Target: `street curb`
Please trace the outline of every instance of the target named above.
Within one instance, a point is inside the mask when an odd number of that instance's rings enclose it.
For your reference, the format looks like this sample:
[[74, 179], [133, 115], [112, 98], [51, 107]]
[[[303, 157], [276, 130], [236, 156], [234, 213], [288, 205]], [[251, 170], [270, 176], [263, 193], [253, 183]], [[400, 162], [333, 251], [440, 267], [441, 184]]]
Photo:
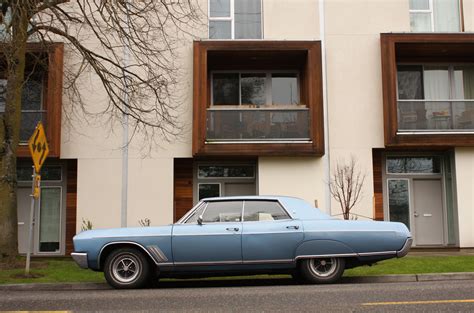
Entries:
[[[474, 272], [461, 272], [457, 273], [444, 273], [422, 274], [385, 275], [383, 276], [366, 276], [342, 277], [340, 282], [345, 284], [384, 283], [422, 282], [435, 281], [474, 280]], [[113, 289], [106, 283], [32, 283], [30, 284], [8, 284], [0, 285], [0, 291], [69, 291], [92, 290], [109, 290]], [[185, 283], [185, 281], [179, 282], [165, 282], [164, 286], [179, 288], [181, 283]], [[201, 281], [195, 282], [197, 286], [201, 286], [203, 282], [211, 285], [214, 281]], [[216, 281], [218, 286], [223, 287], [223, 281]], [[237, 277], [236, 279], [231, 280], [232, 284], [240, 282]], [[290, 279], [279, 279], [282, 281], [289, 282], [293, 281]], [[187, 282], [186, 287], [190, 287], [191, 282]], [[272, 278], [264, 280], [268, 282], [273, 280]], [[261, 284], [269, 286], [273, 284]], [[260, 281], [260, 279], [254, 281]], [[248, 282], [250, 280], [244, 280]]]

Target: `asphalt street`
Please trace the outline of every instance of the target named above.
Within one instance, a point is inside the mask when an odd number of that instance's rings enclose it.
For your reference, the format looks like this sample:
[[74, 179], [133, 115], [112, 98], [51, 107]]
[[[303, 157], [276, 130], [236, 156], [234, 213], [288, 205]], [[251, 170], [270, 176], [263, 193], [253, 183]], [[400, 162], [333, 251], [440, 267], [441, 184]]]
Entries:
[[80, 290], [24, 291], [2, 290], [0, 298], [0, 311], [27, 311], [31, 310], [52, 311], [101, 311], [128, 312], [132, 311], [151, 312], [296, 312], [327, 312], [332, 311], [355, 312], [444, 312], [453, 311], [474, 312], [474, 280], [400, 283], [356, 284], [312, 285], [298, 285], [288, 280], [270, 280], [266, 281], [254, 281], [206, 282], [197, 284], [193, 282], [164, 283], [159, 287], [151, 289], [133, 290]]

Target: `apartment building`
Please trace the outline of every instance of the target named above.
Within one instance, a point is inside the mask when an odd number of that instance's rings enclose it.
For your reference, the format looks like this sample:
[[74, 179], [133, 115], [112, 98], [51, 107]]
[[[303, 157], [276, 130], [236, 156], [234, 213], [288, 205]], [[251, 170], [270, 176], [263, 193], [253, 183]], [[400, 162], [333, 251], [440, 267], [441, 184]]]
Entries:
[[[184, 42], [179, 52], [184, 73], [179, 96], [186, 101], [180, 118], [188, 128], [182, 140], [162, 145], [144, 156], [138, 139], [130, 145], [128, 164], [127, 210], [125, 217], [122, 207], [122, 126], [118, 125], [113, 134], [100, 123], [64, 116], [69, 104], [62, 92], [62, 71], [68, 64], [68, 46], [53, 43], [48, 51], [48, 67], [25, 87], [22, 132], [25, 141], [38, 119], [45, 121], [51, 152], [43, 171], [43, 185], [35, 223], [35, 254], [62, 255], [72, 250], [71, 238], [81, 227], [83, 221], [90, 221], [94, 228], [121, 227], [124, 216], [127, 226], [139, 226], [140, 219], [149, 219], [152, 226], [173, 223], [203, 197], [260, 194], [276, 194], [300, 197], [341, 219], [339, 204], [331, 199], [327, 183], [335, 165], [353, 156], [366, 176], [361, 200], [351, 212], [356, 218], [404, 222], [410, 229], [417, 247], [474, 247], [474, 0], [200, 0], [202, 11], [207, 13], [207, 27], [201, 30], [201, 39]], [[25, 252], [29, 203], [31, 165], [23, 145], [19, 151], [18, 179], [19, 250]], [[84, 85], [84, 100], [99, 105], [105, 96], [92, 76], [89, 85]]]

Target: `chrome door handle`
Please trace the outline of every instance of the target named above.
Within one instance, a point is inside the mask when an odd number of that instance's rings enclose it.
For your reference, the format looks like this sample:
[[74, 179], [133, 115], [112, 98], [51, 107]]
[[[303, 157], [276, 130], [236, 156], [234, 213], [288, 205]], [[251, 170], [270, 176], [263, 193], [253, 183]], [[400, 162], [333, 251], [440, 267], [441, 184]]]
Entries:
[[299, 229], [299, 226], [297, 225], [294, 225], [290, 226], [286, 226], [287, 229], [295, 229], [295, 230]]
[[226, 228], [227, 231], [239, 231], [239, 228], [237, 227], [233, 227], [235, 228]]
[[418, 217], [419, 215], [419, 214], [415, 212], [414, 215], [414, 217]]

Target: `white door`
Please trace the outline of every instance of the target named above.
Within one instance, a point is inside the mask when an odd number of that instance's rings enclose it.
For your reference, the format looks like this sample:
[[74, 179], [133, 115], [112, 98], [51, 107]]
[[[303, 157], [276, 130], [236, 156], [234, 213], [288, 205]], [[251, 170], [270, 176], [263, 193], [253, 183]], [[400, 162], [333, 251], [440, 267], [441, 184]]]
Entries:
[[413, 179], [413, 192], [414, 196], [413, 203], [414, 206], [412, 211], [414, 219], [415, 240], [416, 246], [431, 245], [444, 245], [443, 199], [442, 196], [443, 193], [441, 181], [440, 179]]

